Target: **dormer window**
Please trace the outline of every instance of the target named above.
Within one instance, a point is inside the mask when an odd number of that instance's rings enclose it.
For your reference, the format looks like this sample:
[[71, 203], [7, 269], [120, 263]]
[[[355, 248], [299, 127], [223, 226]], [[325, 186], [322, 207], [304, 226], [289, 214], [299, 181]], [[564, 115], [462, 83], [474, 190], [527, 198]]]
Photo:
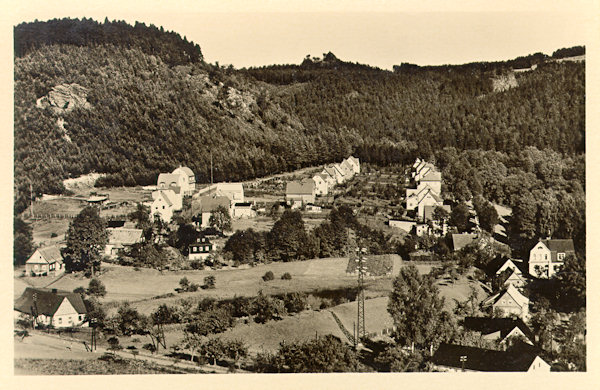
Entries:
[[557, 259], [561, 261], [564, 260], [565, 256], [565, 253], [558, 253], [557, 255]]

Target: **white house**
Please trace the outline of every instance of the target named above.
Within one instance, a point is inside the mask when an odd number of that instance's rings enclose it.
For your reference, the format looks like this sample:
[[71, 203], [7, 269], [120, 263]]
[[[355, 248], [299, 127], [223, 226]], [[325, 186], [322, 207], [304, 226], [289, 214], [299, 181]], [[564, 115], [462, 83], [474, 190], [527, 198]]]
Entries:
[[[158, 214], [164, 222], [170, 222], [174, 211], [181, 210], [182, 206], [182, 200], [181, 193], [176, 193], [172, 188], [167, 190], [160, 190], [152, 192], [152, 196], [153, 200], [151, 207], [151, 215]], [[180, 192], [180, 187], [176, 189]]]
[[419, 186], [422, 187], [429, 186], [438, 196], [441, 192], [441, 186], [442, 180], [441, 173], [435, 170], [431, 170], [419, 180]]
[[315, 185], [315, 194], [318, 195], [327, 195], [328, 193], [328, 184], [322, 174], [317, 174], [313, 176], [312, 180], [314, 181]]
[[214, 249], [213, 245], [207, 237], [201, 237], [197, 239], [197, 242], [189, 245], [188, 260], [204, 260], [210, 256]]
[[421, 220], [425, 220], [425, 206], [431, 206], [435, 207], [438, 206], [443, 207], [443, 201], [439, 195], [434, 192], [430, 189], [427, 189], [424, 194], [419, 201], [417, 205], [417, 215]]
[[[170, 189], [179, 192], [183, 191], [185, 193], [190, 191], [189, 186], [188, 177], [184, 174], [160, 173], [157, 180], [157, 190], [168, 190]], [[180, 188], [180, 191], [175, 190]]]
[[30, 257], [26, 262], [26, 274], [33, 276], [57, 276], [65, 272], [65, 268], [59, 248], [55, 247], [46, 247], [44, 248], [38, 248]]
[[329, 193], [333, 188], [337, 183], [337, 182], [334, 176], [332, 176], [328, 173], [326, 169], [324, 169], [319, 175], [323, 178], [327, 185], [327, 189]]
[[23, 293], [15, 302], [14, 306], [15, 314], [25, 315], [35, 322], [36, 326], [41, 324], [46, 326], [51, 325], [57, 328], [88, 326], [85, 316], [87, 312], [84, 303], [80, 294], [52, 289], [27, 287]]
[[185, 177], [187, 185], [184, 189], [184, 195], [192, 195], [195, 190], [196, 178], [194, 172], [189, 168], [180, 166], [174, 170], [171, 174], [176, 174]]
[[520, 293], [515, 286], [509, 284], [506, 288], [488, 298], [482, 302], [483, 308], [492, 306], [492, 309], [501, 309], [505, 317], [513, 314], [525, 320], [529, 317], [529, 299]]
[[326, 173], [330, 175], [331, 177], [335, 179], [337, 185], [343, 183], [344, 179], [342, 172], [337, 168], [333, 165], [332, 165], [330, 166], [325, 167], [322, 173]]
[[351, 164], [347, 158], [340, 163], [340, 167], [342, 168], [344, 175], [346, 179], [347, 180], [351, 179], [355, 174], [354, 168], [352, 164], [352, 162]]
[[569, 239], [547, 239], [545, 240], [540, 240], [530, 251], [528, 270], [531, 276], [539, 278], [549, 278], [554, 276], [560, 269], [564, 263], [564, 259], [569, 255], [575, 255], [573, 240]]
[[252, 218], [256, 217], [256, 211], [251, 207], [253, 207], [253, 203], [249, 202], [238, 202], [234, 204], [233, 211], [233, 217], [236, 218]]
[[244, 191], [242, 183], [217, 183], [215, 189], [216, 187], [216, 196], [225, 196], [229, 198], [233, 202], [244, 202], [245, 200], [244, 195]]
[[351, 156], [346, 159], [351, 166], [353, 170], [354, 173], [356, 174], [360, 173], [360, 162], [358, 158]]

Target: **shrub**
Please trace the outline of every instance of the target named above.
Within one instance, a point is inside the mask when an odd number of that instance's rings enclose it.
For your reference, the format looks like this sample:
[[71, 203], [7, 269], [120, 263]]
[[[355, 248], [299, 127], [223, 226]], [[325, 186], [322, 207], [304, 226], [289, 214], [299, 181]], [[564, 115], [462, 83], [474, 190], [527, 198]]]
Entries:
[[150, 343], [146, 343], [142, 348], [147, 350], [153, 354], [155, 353], [157, 349], [156, 346]]
[[57, 237], [58, 236], [57, 233], [53, 232], [50, 237], [53, 238]]
[[191, 283], [188, 288], [187, 291], [194, 292], [199, 291], [197, 290], [201, 287], [199, 285], [195, 283]]
[[189, 289], [190, 285], [189, 280], [188, 281], [187, 277], [182, 277], [184, 278], [180, 279], [179, 284], [181, 288], [182, 291], [186, 291]]
[[90, 280], [87, 291], [87, 294], [93, 296], [98, 297], [102, 297], [106, 295], [106, 289], [103, 283], [99, 280], [95, 278], [94, 278]]
[[204, 284], [203, 288], [208, 289], [215, 289], [216, 285], [216, 280], [215, 276], [211, 275], [210, 276], [206, 276], [204, 279]]
[[190, 267], [195, 270], [200, 270], [204, 269], [204, 265], [202, 261], [195, 260], [190, 262]]
[[291, 280], [292, 278], [291, 274], [289, 272], [285, 272], [282, 276], [281, 279], [284, 280]]
[[274, 280], [274, 275], [272, 271], [268, 271], [263, 275], [262, 279], [265, 281], [269, 281]]

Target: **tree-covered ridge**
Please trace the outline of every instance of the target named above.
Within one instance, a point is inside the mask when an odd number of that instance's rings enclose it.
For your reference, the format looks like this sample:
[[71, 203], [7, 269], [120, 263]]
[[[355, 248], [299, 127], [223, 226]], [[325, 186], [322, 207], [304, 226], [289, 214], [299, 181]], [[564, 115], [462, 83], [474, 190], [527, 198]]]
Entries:
[[[97, 184], [112, 186], [154, 183], [159, 172], [170, 171], [181, 163], [193, 169], [199, 182], [208, 182], [210, 175], [210, 157], [212, 153], [216, 181], [235, 181], [340, 160], [352, 153], [365, 161], [383, 165], [412, 162], [416, 156], [428, 157], [445, 147], [499, 151], [510, 155], [529, 146], [542, 150], [553, 150], [564, 156], [585, 153], [585, 63], [542, 61], [535, 71], [516, 74], [517, 86], [502, 92], [494, 92], [491, 80], [498, 72], [453, 68], [394, 73], [363, 65], [344, 62], [327, 52], [322, 59], [306, 58], [302, 64], [238, 70], [196, 62], [173, 66], [160, 55], [149, 55], [146, 48], [94, 41], [89, 44], [50, 44], [30, 45], [23, 55], [15, 58], [15, 172], [17, 192], [17, 211], [23, 208], [29, 178], [33, 183], [36, 194], [61, 192], [63, 179], [93, 172], [108, 174]], [[36, 102], [58, 86], [73, 84], [86, 88], [88, 106], [59, 112], [47, 107], [37, 107]]]
[[107, 44], [129, 48], [137, 48], [149, 55], [155, 55], [161, 58], [163, 62], [172, 66], [200, 62], [203, 58], [199, 45], [187, 41], [186, 37], [182, 38], [178, 33], [164, 30], [153, 25], [148, 26], [137, 21], [133, 27], [124, 21], [110, 21], [106, 18], [103, 24], [89, 18], [77, 19], [64, 18], [41, 22], [21, 23], [14, 28], [14, 51], [16, 57], [22, 57], [30, 52], [43, 46], [61, 44], [80, 46], [90, 46]]

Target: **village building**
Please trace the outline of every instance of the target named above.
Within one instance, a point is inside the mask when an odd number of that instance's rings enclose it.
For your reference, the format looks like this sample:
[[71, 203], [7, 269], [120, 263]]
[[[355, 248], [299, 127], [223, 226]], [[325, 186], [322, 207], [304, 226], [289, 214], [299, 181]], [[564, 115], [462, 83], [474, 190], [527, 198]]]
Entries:
[[514, 285], [510, 284], [508, 286], [497, 293], [488, 298], [482, 302], [482, 307], [492, 310], [500, 309], [504, 316], [508, 316], [515, 315], [523, 319], [527, 319], [529, 315], [529, 299], [520, 293]]
[[575, 255], [574, 243], [572, 239], [548, 239], [540, 240], [530, 251], [528, 270], [530, 275], [539, 278], [551, 278], [560, 270], [564, 263], [565, 258], [570, 255]]
[[441, 343], [431, 360], [436, 370], [448, 372], [473, 371], [492, 372], [550, 372], [550, 365], [541, 358], [536, 352], [530, 351], [503, 351], [491, 350], [473, 347]]
[[329, 193], [334, 187], [337, 183], [337, 182], [334, 176], [332, 176], [324, 169], [319, 175], [323, 178], [327, 185], [327, 193]]
[[21, 296], [14, 303], [15, 317], [23, 316], [27, 317], [37, 325], [52, 326], [56, 328], [61, 328], [81, 326], [88, 326], [85, 316], [87, 312], [84, 303], [80, 294], [54, 289], [39, 288], [27, 287]]
[[498, 257], [490, 262], [488, 265], [487, 270], [488, 275], [494, 278], [505, 278], [501, 282], [503, 286], [508, 286], [509, 283], [518, 288], [522, 288], [525, 284], [526, 281], [523, 275], [523, 265], [521, 260]]
[[361, 173], [360, 172], [360, 161], [357, 157], [351, 156], [350, 156], [344, 161], [347, 161], [350, 166], [351, 166], [354, 173], [355, 174]]
[[108, 195], [98, 194], [94, 194], [96, 195], [91, 195], [86, 201], [88, 205], [93, 206], [101, 207], [107, 205], [109, 201], [109, 197]]
[[120, 251], [127, 247], [143, 241], [143, 229], [125, 228], [109, 228], [107, 229], [109, 240], [105, 247], [104, 254], [112, 258], [116, 257]]
[[320, 213], [322, 212], [322, 208], [320, 206], [312, 205], [314, 204], [310, 204], [306, 205], [306, 212], [311, 213]]
[[252, 218], [256, 217], [256, 212], [253, 208], [253, 203], [249, 202], [238, 202], [234, 204], [233, 211], [233, 217], [236, 218]]
[[315, 188], [315, 195], [320, 196], [329, 194], [328, 193], [329, 186], [324, 176], [327, 176], [322, 174], [317, 174], [312, 177], [313, 182], [314, 180]]
[[38, 248], [30, 257], [26, 262], [25, 266], [26, 268], [26, 274], [30, 276], [57, 276], [63, 274], [65, 271], [65, 267], [61, 253], [58, 247], [52, 247]]
[[433, 192], [439, 195], [441, 192], [442, 177], [440, 172], [434, 170], [430, 170], [429, 172], [422, 177], [419, 181], [419, 186], [423, 187], [428, 186], [433, 190]]
[[226, 208], [230, 216], [233, 216], [235, 212], [235, 206], [227, 196], [210, 196], [202, 196], [192, 202], [192, 213], [195, 217], [196, 224], [203, 228], [210, 227], [209, 223], [212, 213], [220, 207]]
[[196, 179], [194, 172], [189, 168], [180, 166], [174, 170], [172, 174], [183, 176], [185, 178], [186, 186], [182, 187], [184, 195], [193, 195], [194, 191], [195, 191]]
[[463, 326], [466, 330], [474, 331], [481, 335], [483, 339], [497, 342], [504, 347], [508, 346], [510, 339], [514, 337], [530, 345], [534, 345], [535, 337], [533, 333], [528, 326], [524, 323], [522, 319], [504, 318], [476, 317], [464, 317]]
[[340, 184], [343, 183], [344, 179], [342, 172], [337, 168], [336, 169], [335, 165], [331, 165], [326, 167], [325, 167], [322, 172], [327, 174], [333, 178], [334, 179], [335, 179], [336, 184]]
[[300, 206], [315, 202], [315, 185], [313, 179], [305, 179], [301, 181], [292, 181], [287, 183], [286, 188], [286, 202], [293, 207], [300, 207]]
[[213, 245], [207, 237], [199, 237], [195, 243], [189, 245], [188, 260], [192, 261], [193, 260], [205, 260], [210, 256], [213, 251], [214, 247]]
[[353, 178], [355, 174], [353, 165], [347, 160], [349, 159], [344, 159], [340, 165], [346, 179], [347, 180]]
[[[164, 173], [160, 173], [157, 180], [157, 190], [172, 190], [179, 193], [180, 192], [186, 193], [189, 189], [188, 177], [184, 174]], [[177, 187], [179, 190], [175, 191]]]
[[217, 183], [215, 186], [215, 196], [220, 197], [225, 196], [235, 203], [240, 201], [240, 203], [245, 202], [245, 198], [244, 191], [242, 183]]
[[157, 213], [164, 222], [170, 222], [174, 212], [182, 209], [183, 200], [180, 192], [182, 188], [178, 187], [172, 187], [172, 189], [158, 190], [152, 192], [153, 201], [151, 205], [151, 215], [156, 215]]

